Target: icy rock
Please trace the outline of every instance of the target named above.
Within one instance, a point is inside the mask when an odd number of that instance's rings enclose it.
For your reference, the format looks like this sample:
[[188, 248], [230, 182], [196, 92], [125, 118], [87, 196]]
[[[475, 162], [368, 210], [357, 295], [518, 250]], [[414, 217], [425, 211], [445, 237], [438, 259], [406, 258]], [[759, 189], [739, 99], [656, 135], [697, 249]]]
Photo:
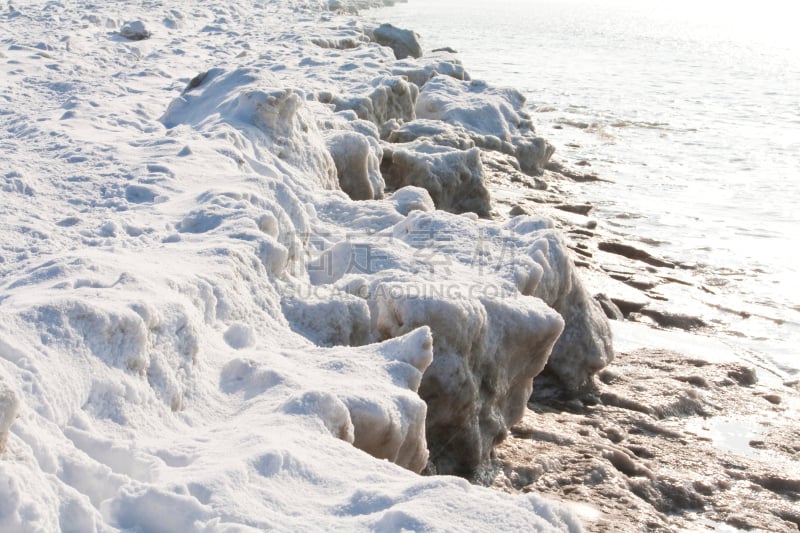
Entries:
[[425, 212], [435, 211], [435, 206], [433, 201], [427, 190], [419, 187], [411, 186], [404, 186], [391, 195], [390, 200], [395, 206], [398, 212], [404, 215], [408, 215], [411, 211], [418, 210]]
[[625, 243], [604, 241], [598, 243], [598, 248], [602, 251], [624, 256], [630, 259], [637, 260], [657, 267], [674, 268], [675, 264], [669, 261], [659, 258], [647, 251], [630, 245]]
[[[207, 72], [197, 86], [171, 102], [161, 120], [168, 129], [185, 123], [202, 130], [209, 130], [224, 124], [237, 130], [253, 145], [253, 152], [261, 148], [258, 153], [259, 157], [272, 156], [316, 177], [321, 186], [328, 189], [339, 189], [335, 164], [327, 148], [312, 111], [300, 92], [286, 88], [278, 88], [282, 84], [269, 73], [253, 68], [242, 68], [229, 72], [219, 69], [213, 69]], [[239, 144], [245, 149], [247, 142], [243, 139]]]
[[369, 200], [382, 198], [385, 186], [384, 180], [380, 172], [380, 165], [383, 155], [383, 151], [377, 138], [369, 137], [357, 132], [337, 131], [332, 131], [325, 134], [326, 142], [336, 167], [340, 188], [354, 200]]
[[433, 362], [423, 376], [419, 393], [428, 405], [426, 430], [431, 462], [436, 473], [474, 478], [489, 459], [493, 446], [504, 439], [509, 427], [521, 419], [532, 388], [532, 380], [543, 368], [553, 345], [563, 328], [563, 321], [559, 315], [536, 298], [522, 296], [512, 299], [414, 297], [414, 281], [377, 283], [373, 292], [376, 328], [382, 338], [396, 337], [421, 326], [429, 326], [433, 335]]
[[448, 76], [437, 76], [424, 85], [417, 100], [416, 113], [417, 117], [444, 121], [450, 124], [462, 126], [470, 135], [476, 144], [485, 149], [499, 151], [516, 156], [523, 171], [533, 173], [541, 173], [555, 149], [542, 138], [537, 137], [529, 115], [525, 110], [525, 98], [518, 91], [508, 88], [494, 88], [480, 81], [465, 82], [456, 80]]
[[[367, 95], [363, 96], [343, 97], [331, 97], [331, 101], [334, 105], [336, 111], [353, 110], [360, 119], [367, 120], [379, 126], [391, 119], [398, 119], [404, 121], [409, 121], [415, 119], [415, 111], [419, 90], [417, 86], [398, 76], [379, 77], [370, 83]], [[327, 99], [321, 98], [323, 102]]]
[[142, 21], [138, 20], [124, 23], [120, 30], [120, 35], [130, 40], [136, 41], [148, 39], [152, 36], [151, 32], [147, 29]]
[[512, 143], [515, 147], [514, 154], [519, 162], [520, 167], [523, 171], [539, 175], [542, 174], [548, 161], [555, 152], [555, 148], [544, 139], [540, 137], [526, 136], [513, 136]]
[[421, 187], [427, 190], [437, 208], [455, 213], [472, 212], [484, 217], [488, 216], [491, 209], [491, 200], [485, 185], [479, 149], [459, 150], [423, 142], [401, 147], [385, 146], [384, 159], [381, 169], [388, 187], [396, 190], [409, 185]]
[[426, 140], [432, 144], [465, 150], [474, 147], [475, 143], [463, 127], [451, 125], [441, 121], [435, 120], [418, 119], [409, 122], [401, 123], [397, 121], [389, 121], [383, 126], [381, 137], [391, 143], [407, 143], [418, 140]]
[[19, 399], [14, 391], [0, 378], [0, 455], [4, 452], [7, 442], [9, 430], [15, 419], [19, 411], [20, 405]]
[[375, 41], [384, 46], [391, 47], [397, 59], [403, 59], [409, 57], [420, 58], [423, 52], [419, 39], [419, 35], [412, 31], [395, 27], [390, 24], [386, 23], [373, 30]]

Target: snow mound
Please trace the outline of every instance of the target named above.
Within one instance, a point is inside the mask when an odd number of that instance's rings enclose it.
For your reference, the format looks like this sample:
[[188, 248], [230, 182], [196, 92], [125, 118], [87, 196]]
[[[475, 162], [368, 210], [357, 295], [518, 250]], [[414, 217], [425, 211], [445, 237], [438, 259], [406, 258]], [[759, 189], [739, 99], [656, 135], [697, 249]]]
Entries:
[[418, 210], [427, 212], [435, 210], [435, 206], [431, 197], [427, 190], [419, 187], [409, 186], [405, 186], [393, 193], [390, 199], [399, 213], [403, 215], [407, 215], [414, 210]]
[[127, 22], [120, 28], [120, 35], [125, 38], [134, 41], [138, 41], [148, 39], [151, 37], [152, 33], [148, 30], [143, 22], [139, 20], [135, 21]]
[[540, 174], [554, 151], [553, 147], [542, 138], [537, 137], [529, 115], [524, 111], [525, 99], [518, 91], [508, 88], [494, 88], [481, 81], [459, 81], [449, 76], [437, 76], [424, 85], [417, 100], [416, 115], [420, 118], [441, 120], [450, 124], [464, 126], [478, 146], [491, 150], [499, 151], [516, 156], [523, 171]]
[[196, 78], [198, 82], [189, 86], [183, 94], [172, 102], [161, 120], [169, 129], [184, 124], [209, 131], [215, 124], [225, 124], [235, 129], [253, 143], [254, 157], [260, 160], [276, 158], [285, 161], [299, 169], [315, 173], [324, 188], [338, 189], [335, 164], [325, 145], [324, 140], [302, 91], [280, 87], [280, 82], [273, 75], [251, 68], [242, 68], [229, 72], [215, 68]]

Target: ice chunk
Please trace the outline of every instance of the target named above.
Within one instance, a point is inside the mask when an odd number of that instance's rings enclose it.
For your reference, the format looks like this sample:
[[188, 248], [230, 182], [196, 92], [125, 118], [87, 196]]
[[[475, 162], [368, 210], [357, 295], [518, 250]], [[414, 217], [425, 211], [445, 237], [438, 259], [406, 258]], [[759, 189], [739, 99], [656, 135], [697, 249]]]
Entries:
[[611, 328], [601, 307], [586, 289], [580, 279], [561, 236], [553, 230], [546, 230], [538, 233], [538, 238], [528, 250], [528, 254], [543, 268], [543, 276], [533, 292], [560, 313], [566, 324], [562, 335], [554, 347], [547, 366], [568, 391], [577, 392], [590, 385], [594, 375], [612, 361], [614, 356]]
[[335, 106], [335, 111], [353, 110], [360, 119], [367, 120], [379, 126], [391, 119], [399, 119], [405, 121], [413, 120], [415, 116], [415, 108], [419, 92], [418, 87], [399, 76], [387, 76], [374, 79], [368, 87], [366, 96], [332, 97], [332, 102]]
[[376, 328], [383, 338], [398, 336], [423, 325], [430, 327], [433, 334], [434, 360], [423, 377], [419, 393], [428, 405], [427, 438], [434, 472], [475, 478], [487, 463], [494, 445], [504, 439], [509, 427], [521, 418], [532, 389], [532, 378], [541, 371], [564, 324], [561, 317], [537, 298], [522, 296], [509, 299], [420, 296], [414, 282], [395, 282], [378, 283], [373, 290]]
[[437, 208], [455, 213], [472, 212], [484, 217], [488, 217], [491, 209], [491, 200], [485, 185], [483, 169], [480, 158], [480, 151], [476, 148], [465, 150], [453, 149], [422, 142], [403, 146], [386, 146], [382, 171], [388, 187], [398, 189], [410, 185], [421, 187], [427, 190]]
[[416, 58], [422, 57], [422, 48], [419, 42], [419, 35], [412, 31], [395, 27], [390, 24], [386, 23], [373, 30], [373, 34], [376, 41], [381, 45], [391, 47], [397, 59], [403, 59], [410, 56]]
[[470, 80], [470, 76], [465, 70], [460, 60], [449, 54], [441, 53], [433, 53], [419, 59], [407, 59], [397, 62], [392, 68], [392, 74], [406, 76], [411, 82], [421, 87], [429, 80], [437, 75], [446, 75], [461, 80]]
[[368, 200], [382, 198], [385, 186], [383, 178], [380, 172], [380, 164], [383, 156], [383, 152], [377, 139], [368, 137], [360, 133], [341, 131], [326, 132], [326, 142], [335, 163], [340, 187], [352, 200]]
[[495, 88], [477, 80], [470, 82], [460, 81], [448, 76], [438, 76], [424, 85], [417, 100], [416, 111], [417, 118], [436, 119], [465, 128], [478, 146], [491, 150], [501, 151], [516, 156], [522, 170], [533, 173], [541, 173], [554, 151], [553, 147], [543, 139], [537, 137], [529, 115], [525, 110], [525, 98], [517, 90], [505, 88]]

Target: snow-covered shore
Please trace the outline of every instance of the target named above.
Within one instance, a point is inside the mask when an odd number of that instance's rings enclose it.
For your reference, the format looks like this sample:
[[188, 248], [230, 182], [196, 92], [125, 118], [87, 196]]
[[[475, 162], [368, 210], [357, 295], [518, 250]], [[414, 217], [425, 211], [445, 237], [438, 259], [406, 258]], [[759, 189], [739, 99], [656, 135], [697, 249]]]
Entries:
[[[607, 320], [578, 278], [563, 240], [548, 219], [521, 215], [506, 222], [477, 218], [491, 214], [484, 165], [539, 172], [553, 151], [534, 131], [519, 92], [470, 81], [453, 55], [442, 52], [397, 60], [398, 49], [378, 44], [375, 34], [350, 15], [332, 12], [320, 2], [167, 2], [163, 3], [1, 2], [0, 187], [0, 451], [0, 528], [4, 531], [166, 531], [274, 529], [419, 530], [579, 530], [575, 514], [536, 495], [504, 495], [449, 476], [419, 477], [420, 470], [475, 477], [487, 463], [493, 447], [523, 415], [533, 379], [546, 365], [565, 389], [579, 391], [613, 357]], [[383, 190], [410, 185], [390, 197]]]

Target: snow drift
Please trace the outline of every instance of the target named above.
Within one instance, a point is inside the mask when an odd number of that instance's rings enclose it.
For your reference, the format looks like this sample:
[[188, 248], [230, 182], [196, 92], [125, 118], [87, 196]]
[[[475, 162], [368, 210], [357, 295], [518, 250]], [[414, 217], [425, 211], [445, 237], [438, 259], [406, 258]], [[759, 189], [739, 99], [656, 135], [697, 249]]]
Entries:
[[[397, 60], [357, 20], [327, 12], [328, 2], [184, 2], [126, 10], [150, 31], [150, 38], [131, 42], [115, 34], [123, 18], [113, 9], [34, 2], [0, 18], [9, 47], [0, 58], [4, 78], [15, 80], [0, 118], [3, 133], [0, 274], [0, 530], [202, 531], [279, 529], [418, 530], [442, 527], [542, 530], [580, 529], [573, 515], [535, 495], [509, 498], [451, 477], [419, 477], [423, 469], [475, 478], [491, 458], [492, 448], [521, 416], [535, 376], [547, 363], [568, 387], [582, 387], [611, 357], [608, 328], [581, 286], [565, 247], [546, 221], [523, 216], [506, 223], [433, 209], [490, 213], [477, 147], [511, 150], [526, 170], [546, 160], [547, 147], [530, 160], [525, 154], [537, 142], [514, 93], [468, 84], [451, 93], [440, 89], [461, 84], [451, 61]], [[380, 173], [387, 152], [400, 164], [402, 149], [413, 155], [390, 173]], [[396, 69], [427, 73], [421, 89]], [[413, 185], [383, 197], [387, 183]]]

